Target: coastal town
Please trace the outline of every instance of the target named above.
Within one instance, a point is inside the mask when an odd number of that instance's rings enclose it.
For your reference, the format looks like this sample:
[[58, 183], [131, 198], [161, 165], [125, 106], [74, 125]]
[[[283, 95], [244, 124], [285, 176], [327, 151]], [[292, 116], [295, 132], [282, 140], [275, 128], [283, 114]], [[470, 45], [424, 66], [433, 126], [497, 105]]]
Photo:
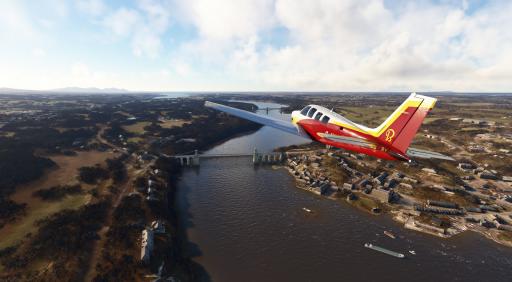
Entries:
[[[512, 172], [508, 161], [512, 158], [512, 138], [509, 113], [504, 113], [500, 121], [470, 118], [444, 117], [435, 112], [435, 120], [426, 124], [416, 137], [416, 145], [422, 148], [434, 147], [454, 156], [456, 161], [427, 161], [419, 159], [408, 162], [391, 162], [332, 148], [322, 148], [307, 146], [298, 149], [284, 150], [288, 157], [284, 165], [295, 178], [298, 187], [334, 200], [342, 199], [357, 207], [375, 214], [389, 214], [406, 228], [444, 238], [448, 238], [469, 230], [480, 233], [490, 239], [507, 246], [512, 246]], [[446, 124], [456, 132], [455, 137], [466, 142], [455, 142], [449, 139], [447, 134], [441, 134]]]
[[[445, 238], [470, 230], [478, 232], [501, 244], [512, 246], [510, 235], [512, 228], [512, 218], [511, 214], [512, 200], [509, 177], [503, 175], [500, 179], [491, 172], [478, 167], [468, 171], [468, 163], [459, 163], [458, 167], [467, 172], [469, 177], [462, 177], [460, 186], [450, 187], [434, 181], [438, 175], [436, 170], [416, 164], [408, 165], [421, 171], [422, 177], [415, 177], [404, 173], [393, 165], [377, 171], [365, 160], [363, 165], [364, 156], [347, 153], [334, 153], [327, 150], [315, 150], [299, 153], [291, 151], [295, 155], [287, 159], [286, 168], [296, 179], [297, 187], [334, 200], [343, 199], [357, 207], [375, 214], [390, 213], [396, 221], [403, 223], [406, 228]], [[346, 175], [345, 182], [332, 181], [340, 174]], [[485, 184], [477, 186], [478, 181], [484, 180]], [[503, 188], [493, 188], [498, 185]], [[373, 172], [364, 173], [369, 170]], [[462, 179], [473, 179], [468, 181]]]

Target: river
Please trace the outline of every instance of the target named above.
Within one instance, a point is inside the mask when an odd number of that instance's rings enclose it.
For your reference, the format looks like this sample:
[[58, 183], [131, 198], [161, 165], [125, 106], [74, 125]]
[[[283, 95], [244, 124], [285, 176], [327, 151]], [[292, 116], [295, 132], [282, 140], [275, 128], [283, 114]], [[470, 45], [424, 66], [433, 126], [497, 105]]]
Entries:
[[[512, 281], [512, 249], [501, 246], [475, 233], [468, 232], [450, 239], [442, 239], [412, 231], [406, 230], [388, 216], [374, 216], [358, 210], [342, 201], [333, 201], [296, 188], [292, 177], [283, 169], [274, 170], [270, 167], [254, 167], [249, 157], [202, 159], [200, 168], [185, 170], [178, 184], [177, 203], [179, 210], [180, 225], [185, 228], [188, 242], [183, 250], [206, 270], [201, 280], [208, 281], [421, 281]], [[263, 127], [254, 133], [232, 139], [211, 149], [208, 153], [249, 153], [256, 147], [261, 151], [269, 151], [276, 147], [308, 141], [267, 127]], [[406, 254], [407, 258], [400, 260], [362, 247], [367, 241]], [[289, 116], [271, 110], [269, 115], [288, 120]], [[394, 240], [384, 235], [383, 230], [390, 230], [398, 237]], [[271, 107], [277, 104], [255, 103], [260, 107]], [[304, 213], [303, 206], [313, 210], [313, 214]], [[410, 255], [408, 250], [415, 250], [416, 255]]]

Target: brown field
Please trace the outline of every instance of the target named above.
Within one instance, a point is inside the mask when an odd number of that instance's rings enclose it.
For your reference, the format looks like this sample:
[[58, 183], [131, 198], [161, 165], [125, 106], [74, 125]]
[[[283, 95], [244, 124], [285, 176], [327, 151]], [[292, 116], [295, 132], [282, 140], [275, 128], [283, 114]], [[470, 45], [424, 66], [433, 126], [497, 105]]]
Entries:
[[151, 122], [138, 122], [132, 125], [128, 125], [122, 126], [123, 129], [131, 133], [136, 134], [142, 134], [145, 132], [144, 127], [145, 127], [151, 124]]
[[2, 135], [6, 137], [12, 137], [16, 134], [13, 132], [0, 132], [0, 135]]
[[66, 132], [72, 130], [87, 129], [91, 129], [91, 127], [83, 127], [71, 128], [67, 128], [55, 127], [56, 128], [53, 128], [61, 133]]
[[132, 143], [139, 143], [143, 141], [144, 139], [140, 137], [131, 137], [127, 139], [127, 142]]
[[[33, 192], [39, 189], [52, 187], [53, 186], [77, 183], [76, 177], [78, 168], [85, 166], [91, 166], [104, 163], [107, 158], [115, 158], [115, 154], [107, 152], [89, 151], [91, 152], [78, 152], [76, 156], [49, 156], [58, 166], [58, 168], [49, 170], [43, 177], [33, 182], [17, 187], [16, 191], [10, 198], [19, 203], [27, 203], [26, 211], [26, 215], [19, 220], [4, 226], [0, 231], [0, 238], [2, 238], [0, 245], [0, 249], [12, 245], [22, 239], [29, 233], [33, 232], [37, 221], [64, 209], [74, 209], [78, 208], [90, 200], [90, 194], [68, 196], [60, 201], [56, 202], [48, 202], [32, 196]], [[84, 189], [90, 189], [92, 186], [81, 184]]]
[[390, 107], [375, 106], [363, 107], [346, 106], [334, 110], [341, 114], [345, 117], [357, 123], [370, 127], [375, 127], [381, 124], [388, 116], [392, 114], [395, 109]]
[[174, 119], [170, 120], [164, 119], [162, 121], [161, 119], [159, 125], [163, 128], [167, 128], [180, 127], [184, 125], [184, 124], [188, 124], [192, 122], [190, 121], [179, 119]]

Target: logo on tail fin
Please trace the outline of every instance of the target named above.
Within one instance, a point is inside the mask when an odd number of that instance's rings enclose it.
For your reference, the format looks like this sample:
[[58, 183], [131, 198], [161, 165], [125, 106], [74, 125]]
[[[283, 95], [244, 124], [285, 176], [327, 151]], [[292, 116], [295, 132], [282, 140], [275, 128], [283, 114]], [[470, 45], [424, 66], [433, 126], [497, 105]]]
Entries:
[[390, 128], [391, 129], [387, 129], [385, 133], [386, 141], [391, 143], [393, 140], [394, 135], [395, 137], [395, 132], [394, 130]]

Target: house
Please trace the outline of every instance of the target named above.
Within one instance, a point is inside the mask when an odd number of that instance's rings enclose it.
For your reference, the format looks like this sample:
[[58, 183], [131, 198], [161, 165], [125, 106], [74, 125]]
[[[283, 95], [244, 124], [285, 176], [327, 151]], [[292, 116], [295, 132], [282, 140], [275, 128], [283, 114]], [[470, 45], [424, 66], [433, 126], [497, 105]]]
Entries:
[[182, 142], [188, 143], [192, 143], [196, 142], [196, 139], [192, 138], [183, 138], [175, 142], [178, 143], [184, 143]]
[[151, 225], [152, 229], [155, 234], [164, 234], [165, 232], [165, 227], [162, 221], [158, 220], [154, 221], [153, 221]]
[[149, 264], [154, 245], [154, 234], [152, 230], [147, 228], [142, 231], [141, 253], [141, 261], [146, 264]]
[[384, 190], [380, 189], [374, 189], [371, 191], [371, 195], [377, 198], [380, 202], [387, 203], [389, 199], [389, 191]]
[[488, 171], [483, 171], [485, 172], [480, 173], [480, 175], [479, 175], [481, 179], [498, 180], [498, 177], [494, 174], [492, 174], [492, 173]]
[[366, 187], [366, 186], [370, 184], [369, 180], [365, 179], [363, 179], [359, 184], [359, 186], [361, 189]]
[[512, 231], [512, 226], [510, 225], [499, 224], [498, 227], [499, 230]]
[[486, 211], [499, 212], [500, 210], [497, 206], [485, 205], [480, 205], [479, 207], [482, 211]]
[[421, 170], [427, 173], [432, 174], [436, 174], [436, 171], [434, 169], [428, 168], [422, 168]]
[[394, 178], [390, 178], [392, 179], [389, 179], [387, 183], [383, 186], [387, 188], [392, 188], [396, 187], [399, 183], [400, 182], [396, 179]]
[[427, 200], [427, 204], [433, 206], [443, 207], [446, 208], [457, 209], [459, 208], [458, 204], [449, 202], [439, 201], [431, 200]]
[[472, 175], [466, 175], [468, 176], [463, 176], [462, 179], [465, 180], [473, 180], [476, 178]]
[[86, 145], [86, 140], [83, 138], [78, 138], [74, 140], [72, 144], [73, 147], [81, 147], [85, 145]]
[[480, 213], [485, 212], [481, 210], [483, 209], [472, 207], [467, 207], [464, 209], [468, 212]]
[[473, 119], [463, 119], [462, 122], [465, 123], [480, 125], [482, 125], [486, 124], [486, 122], [481, 120]]
[[399, 186], [400, 187], [408, 189], [413, 189], [412, 185], [404, 183], [400, 183]]
[[322, 184], [321, 184], [319, 188], [320, 188], [320, 193], [323, 195], [327, 193], [327, 191], [328, 193], [331, 187], [329, 183], [324, 183]]
[[153, 160], [156, 157], [146, 152], [142, 154], [139, 158], [140, 160], [147, 161]]
[[470, 163], [459, 163], [458, 165], [458, 169], [465, 171], [466, 170], [470, 170], [476, 168]]
[[468, 151], [476, 153], [481, 152], [485, 152], [485, 148], [482, 146], [478, 145], [468, 146]]
[[403, 181], [408, 182], [413, 184], [417, 184], [418, 182], [418, 180], [408, 177], [404, 177], [403, 180]]
[[503, 176], [502, 179], [503, 181], [508, 182], [512, 182], [512, 176]]
[[383, 184], [385, 180], [388, 176], [389, 174], [386, 172], [382, 172], [382, 173], [375, 178], [374, 177], [374, 182], [379, 184]]
[[146, 197], [146, 200], [152, 202], [156, 202], [161, 200], [159, 199], [157, 194], [153, 193], [150, 193], [152, 194], [148, 194], [150, 195]]
[[485, 219], [481, 219], [480, 224], [482, 226], [488, 228], [495, 228], [496, 226], [496, 224], [492, 222]]
[[421, 228], [425, 229], [431, 232], [442, 234], [446, 233], [444, 232], [446, 231], [442, 228], [437, 227], [432, 225], [420, 222], [415, 220], [414, 222], [413, 220], [413, 224], [418, 227]]

